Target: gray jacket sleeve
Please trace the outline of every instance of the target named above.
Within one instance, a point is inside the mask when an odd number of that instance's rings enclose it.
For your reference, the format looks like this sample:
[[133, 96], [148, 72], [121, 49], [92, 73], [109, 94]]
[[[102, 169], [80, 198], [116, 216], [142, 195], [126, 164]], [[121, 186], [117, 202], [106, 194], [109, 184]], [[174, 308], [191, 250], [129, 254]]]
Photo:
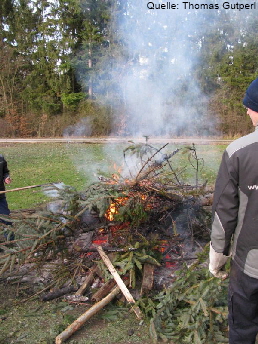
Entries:
[[215, 186], [213, 205], [213, 217], [211, 239], [212, 246], [215, 251], [219, 253], [222, 253], [227, 256], [229, 254], [231, 239], [237, 225], [239, 204], [239, 194], [237, 161], [234, 162], [234, 158], [229, 158], [227, 151], [224, 151]]

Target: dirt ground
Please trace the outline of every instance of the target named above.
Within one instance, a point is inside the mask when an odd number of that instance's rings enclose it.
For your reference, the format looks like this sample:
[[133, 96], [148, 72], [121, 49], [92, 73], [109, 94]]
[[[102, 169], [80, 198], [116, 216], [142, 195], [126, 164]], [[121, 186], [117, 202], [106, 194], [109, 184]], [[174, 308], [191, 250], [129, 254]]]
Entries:
[[[44, 302], [38, 298], [28, 299], [33, 293], [29, 285], [14, 285], [1, 281], [0, 286], [0, 344], [12, 344], [16, 343], [37, 344], [54, 344], [56, 336], [62, 332], [65, 328], [87, 310], [91, 306], [86, 304], [75, 304], [69, 303], [60, 298], [52, 301]], [[114, 304], [107, 307], [84, 324], [81, 329], [71, 336], [65, 343], [76, 344], [149, 344], [153, 343], [149, 336], [148, 323], [141, 323], [136, 317], [134, 313], [130, 313], [128, 308], [123, 305], [118, 308]]]

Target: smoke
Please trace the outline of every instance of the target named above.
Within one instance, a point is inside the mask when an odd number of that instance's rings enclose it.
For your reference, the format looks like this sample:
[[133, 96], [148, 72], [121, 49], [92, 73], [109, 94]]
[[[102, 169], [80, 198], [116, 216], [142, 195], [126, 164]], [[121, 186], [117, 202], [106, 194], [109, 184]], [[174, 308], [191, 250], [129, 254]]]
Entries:
[[[108, 104], [114, 113], [113, 128], [112, 135], [151, 136], [173, 137], [180, 136], [201, 136], [216, 135], [216, 117], [211, 115], [208, 110], [208, 93], [203, 90], [198, 81], [198, 72], [208, 67], [200, 66], [200, 57], [203, 53], [203, 48], [208, 41], [211, 33], [217, 32], [219, 38], [225, 27], [233, 32], [233, 25], [255, 14], [254, 9], [240, 10], [233, 4], [227, 2], [221, 3], [216, 0], [211, 0], [207, 3], [180, 2], [176, 4], [159, 0], [153, 2], [134, 0], [112, 1], [112, 30], [111, 37], [115, 37], [115, 42], [106, 43], [104, 50], [104, 57], [99, 65], [93, 67], [99, 68], [95, 76], [91, 73], [91, 82], [88, 75], [84, 75], [85, 67], [90, 62], [87, 58], [76, 65], [79, 79], [85, 87], [91, 85], [94, 96], [102, 103]], [[97, 121], [96, 117], [92, 114], [78, 124], [65, 129], [64, 136], [90, 136], [93, 131], [92, 123]], [[233, 45], [227, 32], [228, 45], [226, 49], [231, 49]], [[227, 10], [224, 4], [229, 4]]]
[[58, 182], [60, 183], [53, 183], [53, 184], [42, 187], [42, 189], [45, 195], [51, 198], [55, 198], [59, 197], [60, 193], [60, 191], [64, 189], [65, 188], [65, 184], [62, 182]]
[[63, 134], [64, 137], [75, 137], [86, 136], [90, 136], [92, 131], [91, 122], [90, 118], [82, 118], [76, 124], [68, 126], [64, 131]]
[[[182, 7], [174, 10], [170, 9], [152, 9], [154, 4], [136, 0], [130, 0], [127, 5], [126, 12], [121, 16], [118, 24], [131, 59], [124, 69], [124, 73], [118, 82], [124, 98], [126, 113], [126, 133], [138, 136], [146, 135], [153, 136], [178, 136], [186, 134], [191, 135], [197, 135], [208, 134], [209, 128], [205, 122], [207, 111], [207, 97], [202, 94], [193, 74], [193, 67], [197, 61], [198, 53], [198, 44], [195, 40], [200, 36], [199, 32], [203, 27], [205, 13], [199, 14], [194, 12], [190, 13]], [[171, 3], [162, 3], [167, 6]]]
[[[222, 14], [218, 9], [219, 5], [214, 2], [214, 8], [202, 9], [189, 8], [191, 3], [179, 3], [176, 9], [171, 9], [172, 3], [159, 1], [150, 2], [135, 0], [128, 0], [118, 18], [117, 11], [113, 19], [129, 57], [129, 61], [125, 65], [122, 60], [110, 73], [124, 103], [124, 127], [123, 134], [137, 136], [173, 136], [190, 135], [198, 136], [215, 134], [213, 118], [209, 117], [207, 109], [208, 98], [201, 90], [195, 74], [195, 67], [198, 61], [204, 38], [215, 28], [219, 30], [219, 21]], [[117, 117], [121, 119], [121, 110]]]

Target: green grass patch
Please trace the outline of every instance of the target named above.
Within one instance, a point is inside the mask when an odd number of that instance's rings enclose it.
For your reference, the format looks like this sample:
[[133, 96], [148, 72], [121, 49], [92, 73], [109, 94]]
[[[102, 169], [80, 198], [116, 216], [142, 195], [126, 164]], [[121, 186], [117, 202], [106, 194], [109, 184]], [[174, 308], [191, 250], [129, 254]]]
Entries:
[[[110, 172], [115, 171], [117, 167], [122, 167], [124, 163], [123, 156], [123, 150], [129, 145], [120, 143], [114, 144], [96, 144], [74, 143], [14, 143], [0, 146], [0, 153], [4, 155], [8, 162], [8, 166], [11, 172], [11, 176], [13, 181], [11, 185], [7, 186], [7, 190], [32, 185], [42, 184], [54, 182], [62, 182], [67, 185], [74, 186], [78, 191], [82, 191], [91, 183], [98, 180], [99, 171]], [[197, 149], [198, 156], [204, 160], [204, 166], [200, 172], [201, 180], [207, 180], [210, 184], [214, 183], [223, 151], [226, 146], [216, 145], [199, 145]], [[41, 188], [36, 188], [20, 191], [7, 193], [8, 204], [11, 210], [31, 208], [49, 201], [49, 198], [42, 192]], [[175, 164], [182, 167], [188, 164], [187, 155], [177, 155], [175, 160]], [[190, 183], [194, 178], [194, 173], [186, 169], [182, 174], [182, 178], [189, 179]], [[167, 150], [172, 151], [179, 146], [168, 145]]]
[[[0, 284], [0, 300], [2, 313], [0, 319], [1, 323], [0, 340], [0, 344], [22, 343], [31, 344], [54, 344], [56, 336], [72, 323], [76, 319], [88, 309], [90, 305], [72, 305], [61, 299], [60, 298], [49, 302], [44, 302], [37, 300], [29, 300], [25, 302], [20, 302], [29, 296], [27, 293], [28, 287], [23, 286], [24, 290], [17, 288], [17, 285], [9, 284], [7, 289], [6, 285]], [[106, 307], [90, 319], [64, 343], [70, 344], [96, 344], [94, 343], [107, 344], [151, 344], [154, 342], [149, 338], [148, 322], [140, 323], [133, 312], [129, 312], [129, 307], [127, 310], [118, 308], [117, 304], [113, 303]], [[112, 311], [116, 313], [116, 317], [111, 317]]]

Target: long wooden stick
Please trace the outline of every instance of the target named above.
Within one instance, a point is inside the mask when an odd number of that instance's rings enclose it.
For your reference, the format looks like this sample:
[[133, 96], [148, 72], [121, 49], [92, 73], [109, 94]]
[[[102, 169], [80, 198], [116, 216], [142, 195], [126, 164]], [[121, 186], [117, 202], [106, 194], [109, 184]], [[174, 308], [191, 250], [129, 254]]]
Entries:
[[55, 343], [57, 344], [61, 344], [75, 332], [90, 318], [94, 315], [111, 301], [114, 297], [120, 293], [120, 289], [117, 285], [107, 296], [100, 301], [95, 304], [84, 313], [71, 324], [61, 333], [56, 337]]
[[36, 185], [27, 186], [18, 188], [12, 189], [1, 191], [0, 190], [0, 194], [3, 194], [4, 193], [18, 191], [28, 189], [34, 188], [41, 187], [49, 185], [57, 184], [60, 182], [51, 182], [53, 183], [49, 183]]
[[[100, 246], [95, 246], [97, 249], [102, 259], [106, 265], [110, 272], [113, 276], [115, 280], [122, 292], [126, 299], [129, 303], [135, 303], [135, 301], [133, 297], [126, 286], [122, 279], [114, 267], [108, 256], [105, 253], [102, 247]], [[135, 306], [132, 308], [138, 318], [140, 319], [142, 318], [142, 314], [139, 308]]]

